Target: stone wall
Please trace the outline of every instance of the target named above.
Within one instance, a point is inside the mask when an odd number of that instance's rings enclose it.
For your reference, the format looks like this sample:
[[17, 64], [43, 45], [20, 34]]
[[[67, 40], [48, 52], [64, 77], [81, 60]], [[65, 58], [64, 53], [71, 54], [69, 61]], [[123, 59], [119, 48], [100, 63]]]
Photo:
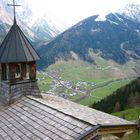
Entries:
[[10, 93], [9, 95], [10, 91], [10, 86], [8, 84], [1, 82], [0, 83], [0, 102], [3, 104], [7, 104], [9, 102], [10, 98]]
[[36, 81], [25, 81], [27, 82], [23, 81], [25, 82], [20, 82], [13, 84], [6, 83], [2, 82], [0, 82], [0, 102], [5, 105], [8, 105], [12, 103], [17, 100], [17, 99], [26, 95], [42, 96], [41, 95], [41, 94]]

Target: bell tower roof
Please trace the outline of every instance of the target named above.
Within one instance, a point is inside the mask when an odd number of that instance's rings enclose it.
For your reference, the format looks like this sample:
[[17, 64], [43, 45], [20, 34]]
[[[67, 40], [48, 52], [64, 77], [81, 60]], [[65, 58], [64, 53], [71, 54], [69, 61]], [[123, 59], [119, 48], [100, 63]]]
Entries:
[[0, 63], [9, 63], [24, 62], [28, 62], [35, 61], [40, 59], [40, 57], [32, 46], [31, 44], [19, 27], [14, 21], [14, 25], [11, 28], [1, 45], [0, 48]]
[[15, 4], [15, 0], [13, 0], [13, 4], [8, 4], [8, 6], [13, 6], [14, 8], [14, 22], [10, 30], [5, 38], [2, 43], [0, 47], [0, 63], [11, 63], [24, 62], [28, 62], [35, 61], [39, 59], [40, 59], [40, 57], [35, 50], [29, 41], [20, 28], [17, 24], [16, 19], [15, 7], [20, 5]]

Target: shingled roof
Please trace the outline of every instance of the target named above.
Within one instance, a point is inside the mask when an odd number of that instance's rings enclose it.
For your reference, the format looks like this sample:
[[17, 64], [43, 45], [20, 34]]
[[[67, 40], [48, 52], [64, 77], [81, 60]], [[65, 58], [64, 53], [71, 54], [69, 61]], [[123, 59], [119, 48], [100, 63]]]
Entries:
[[[0, 109], [0, 139], [3, 140], [9, 139], [34, 140], [81, 140], [83, 136], [88, 134], [88, 133], [94, 131], [92, 130], [97, 129], [98, 125], [103, 126], [109, 125], [113, 126], [117, 125], [122, 126], [122, 125], [126, 126], [131, 125], [134, 123], [119, 118], [87, 107], [69, 101], [56, 96], [48, 95], [44, 95], [43, 98], [38, 98], [31, 96], [24, 97], [13, 104], [4, 108]], [[123, 129], [124, 132], [129, 130], [127, 130]]]
[[64, 113], [49, 106], [43, 104], [38, 101], [32, 99], [27, 97], [24, 97], [16, 103], [9, 106], [0, 111], [0, 140], [12, 139], [17, 140], [69, 140], [73, 140], [77, 138], [81, 135], [92, 129], [93, 126], [90, 124], [71, 116]]
[[63, 98], [51, 95], [43, 95], [42, 93], [42, 97], [44, 98], [36, 98], [32, 96], [29, 98], [31, 98], [45, 105], [47, 105], [60, 111], [72, 116], [76, 116], [77, 119], [83, 120], [93, 125], [123, 125], [134, 124], [131, 122], [118, 117], [111, 115], [107, 113], [102, 112], [95, 109], [72, 102], [68, 100], [63, 99]]
[[30, 43], [29, 41], [19, 27], [16, 23], [14, 23], [7, 35], [2, 43], [0, 47], [0, 63], [6, 63], [23, 62], [28, 62], [35, 61], [41, 58], [39, 56], [37, 53]]

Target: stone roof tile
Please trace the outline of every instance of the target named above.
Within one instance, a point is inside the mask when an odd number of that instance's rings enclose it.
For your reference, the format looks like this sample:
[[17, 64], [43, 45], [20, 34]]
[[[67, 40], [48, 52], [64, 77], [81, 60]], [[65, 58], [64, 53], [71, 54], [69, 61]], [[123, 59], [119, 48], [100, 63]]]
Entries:
[[93, 126], [88, 123], [85, 122], [75, 118], [57, 110], [52, 108], [52, 107], [45, 105], [35, 100], [29, 99], [31, 98], [24, 97], [24, 98], [6, 108], [2, 108], [4, 109], [0, 111], [0, 139], [2, 140], [9, 139], [35, 140], [71, 140], [75, 139], [86, 132], [86, 128], [89, 127], [91, 128], [95, 126]]
[[[64, 118], [64, 120], [68, 120], [68, 117], [71, 116], [73, 117], [70, 119], [77, 118], [78, 120], [82, 120], [95, 126], [96, 125], [129, 125], [134, 124], [131, 122], [118, 117], [102, 112], [85, 106], [72, 102], [68, 100], [64, 99], [63, 98], [52, 95], [44, 95], [43, 98], [37, 98], [29, 96], [29, 98], [30, 98], [44, 104], [62, 112], [65, 114], [67, 114], [66, 118]], [[76, 124], [73, 122], [72, 120], [72, 124]]]

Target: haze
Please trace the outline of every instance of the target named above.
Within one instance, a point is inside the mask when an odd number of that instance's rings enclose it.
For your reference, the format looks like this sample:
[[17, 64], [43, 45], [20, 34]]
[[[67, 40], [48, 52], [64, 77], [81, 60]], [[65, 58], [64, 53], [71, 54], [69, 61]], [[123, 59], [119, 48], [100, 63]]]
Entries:
[[57, 24], [66, 24], [69, 26], [71, 26], [81, 20], [85, 18], [95, 14], [99, 14], [103, 16], [108, 13], [110, 12], [114, 12], [125, 7], [126, 4], [132, 4], [130, 3], [139, 4], [140, 6], [140, 1], [138, 0], [41, 0], [37, 1], [33, 0], [29, 0], [27, 1], [30, 5], [30, 6], [34, 12], [35, 13], [39, 16], [44, 17], [48, 17]]

